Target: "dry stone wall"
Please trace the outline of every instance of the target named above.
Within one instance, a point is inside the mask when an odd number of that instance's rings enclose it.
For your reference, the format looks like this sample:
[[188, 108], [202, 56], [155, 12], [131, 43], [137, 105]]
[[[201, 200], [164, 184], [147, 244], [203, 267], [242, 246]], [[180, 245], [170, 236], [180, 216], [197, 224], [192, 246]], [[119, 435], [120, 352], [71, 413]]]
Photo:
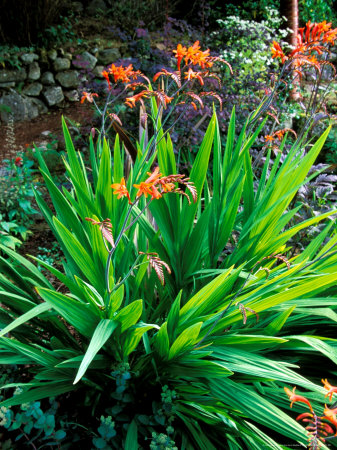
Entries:
[[21, 67], [17, 69], [0, 68], [0, 121], [6, 123], [10, 120], [19, 121], [36, 118], [40, 114], [46, 113], [51, 108], [65, 106], [66, 102], [75, 102], [80, 100], [81, 92], [86, 80], [86, 74], [90, 71], [93, 76], [102, 80], [101, 73], [105, 66], [122, 57], [117, 42], [114, 48], [97, 49], [93, 52], [83, 51], [76, 54], [67, 53], [60, 49], [47, 51], [43, 49], [39, 52], [24, 53], [20, 57]]

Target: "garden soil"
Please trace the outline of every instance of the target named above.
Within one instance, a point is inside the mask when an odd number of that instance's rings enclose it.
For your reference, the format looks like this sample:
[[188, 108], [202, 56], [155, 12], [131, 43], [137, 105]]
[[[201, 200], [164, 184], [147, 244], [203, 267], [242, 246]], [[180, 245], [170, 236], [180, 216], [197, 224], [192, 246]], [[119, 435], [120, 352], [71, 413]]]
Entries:
[[7, 141], [8, 131], [8, 126], [4, 124], [0, 124], [0, 165], [3, 159], [15, 157], [17, 152], [24, 149], [28, 146], [33, 146], [33, 144], [43, 140], [42, 133], [48, 131], [59, 141], [59, 151], [64, 149], [63, 144], [64, 144], [61, 121], [62, 115], [77, 123], [81, 126], [89, 126], [92, 120], [93, 112], [92, 108], [87, 104], [76, 103], [68, 105], [64, 108], [51, 111], [34, 119], [21, 122], [14, 123], [15, 148], [11, 145], [9, 146]]

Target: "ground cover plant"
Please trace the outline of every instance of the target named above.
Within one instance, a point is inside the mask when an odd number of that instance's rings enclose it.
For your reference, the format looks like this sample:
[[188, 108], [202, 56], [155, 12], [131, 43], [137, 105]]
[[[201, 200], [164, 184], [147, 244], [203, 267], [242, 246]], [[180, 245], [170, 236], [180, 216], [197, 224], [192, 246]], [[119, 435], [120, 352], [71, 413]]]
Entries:
[[[296, 413], [306, 411], [298, 404], [310, 405], [310, 421], [322, 416], [320, 378], [335, 380], [336, 348], [335, 340], [337, 259], [334, 211], [294, 221], [302, 205], [293, 203], [298, 190], [319, 173], [309, 173], [330, 131], [330, 127], [310, 142], [306, 131], [290, 142], [287, 129], [276, 130], [267, 140], [262, 167], [258, 178], [250, 150], [263, 131], [275, 91], [270, 92], [242, 127], [238, 122], [233, 108], [226, 137], [222, 140], [215, 108], [189, 174], [182, 171], [166, 122], [170, 104], [201, 108], [208, 97], [219, 100], [216, 91], [207, 90], [207, 78], [215, 78], [214, 65], [221, 62], [196, 42], [192, 47], [176, 46], [176, 70], [160, 70], [152, 81], [131, 66], [111, 65], [104, 75], [109, 86], [101, 118], [101, 130], [90, 134], [90, 158], [88, 162], [76, 151], [64, 121], [63, 125], [67, 151], [63, 162], [70, 187], [60, 189], [38, 149], [36, 153], [53, 208], [37, 190], [34, 195], [64, 255], [62, 271], [40, 258], [26, 258], [2, 245], [0, 284], [0, 364], [18, 366], [13, 379], [2, 378], [1, 424], [21, 431], [21, 442], [42, 443], [69, 448], [74, 444], [89, 448], [180, 448], [185, 449], [290, 448], [297, 443], [307, 445], [307, 430], [297, 422], [284, 393], [285, 386]], [[275, 42], [272, 52], [289, 66], [301, 61], [311, 65], [313, 52], [322, 51], [335, 39], [337, 31], [325, 25], [308, 25], [301, 49], [287, 56]], [[129, 142], [117, 115], [109, 109], [115, 82], [125, 87], [125, 104], [133, 109], [140, 105], [140, 139], [135, 145]], [[292, 237], [320, 221], [324, 229], [301, 251], [292, 252]], [[94, 92], [84, 92], [84, 100], [94, 103], [97, 98]], [[335, 425], [333, 406], [323, 420]], [[46, 272], [62, 282], [62, 289], [55, 288]], [[55, 396], [60, 408], [41, 403]], [[114, 143], [106, 140], [110, 126], [116, 133]], [[324, 448], [324, 436], [310, 445]], [[306, 396], [292, 395], [293, 385]], [[34, 411], [33, 419], [27, 420], [27, 411]], [[331, 433], [326, 424], [320, 431]], [[315, 117], [308, 117], [309, 128]]]

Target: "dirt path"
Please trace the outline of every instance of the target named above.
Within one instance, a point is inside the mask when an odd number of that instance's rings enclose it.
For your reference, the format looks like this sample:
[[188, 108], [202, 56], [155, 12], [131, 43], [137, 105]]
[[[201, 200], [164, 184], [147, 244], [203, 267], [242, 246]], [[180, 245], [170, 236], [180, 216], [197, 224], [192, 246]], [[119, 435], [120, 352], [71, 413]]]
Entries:
[[9, 134], [8, 125], [1, 123], [0, 126], [0, 161], [6, 158], [15, 156], [18, 151], [24, 150], [27, 146], [31, 146], [35, 142], [43, 140], [41, 133], [45, 131], [50, 131], [54, 137], [60, 142], [59, 148], [62, 150], [63, 146], [63, 139], [61, 121], [62, 115], [76, 122], [82, 126], [90, 128], [92, 121], [93, 111], [90, 105], [85, 104], [75, 103], [61, 109], [56, 109], [40, 116], [32, 120], [21, 122], [15, 122], [14, 128], [15, 143], [8, 143]]

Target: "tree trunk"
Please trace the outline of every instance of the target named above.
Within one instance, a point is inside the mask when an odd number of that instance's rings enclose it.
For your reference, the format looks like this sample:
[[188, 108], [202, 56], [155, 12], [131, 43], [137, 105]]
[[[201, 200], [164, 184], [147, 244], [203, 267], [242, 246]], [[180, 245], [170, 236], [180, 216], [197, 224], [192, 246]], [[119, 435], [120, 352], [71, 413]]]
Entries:
[[[298, 23], [298, 0], [280, 0], [280, 10], [281, 16], [284, 16], [287, 20], [285, 26], [292, 31], [287, 38], [288, 43], [293, 47], [297, 47]], [[290, 94], [291, 99], [295, 101], [301, 98], [300, 89], [300, 83], [299, 79], [295, 77], [293, 81], [293, 88]]]
[[295, 47], [297, 43], [296, 39], [298, 32], [298, 0], [280, 0], [280, 10], [281, 16], [284, 16], [287, 20], [286, 27], [292, 30], [292, 33], [288, 37], [288, 43]]

